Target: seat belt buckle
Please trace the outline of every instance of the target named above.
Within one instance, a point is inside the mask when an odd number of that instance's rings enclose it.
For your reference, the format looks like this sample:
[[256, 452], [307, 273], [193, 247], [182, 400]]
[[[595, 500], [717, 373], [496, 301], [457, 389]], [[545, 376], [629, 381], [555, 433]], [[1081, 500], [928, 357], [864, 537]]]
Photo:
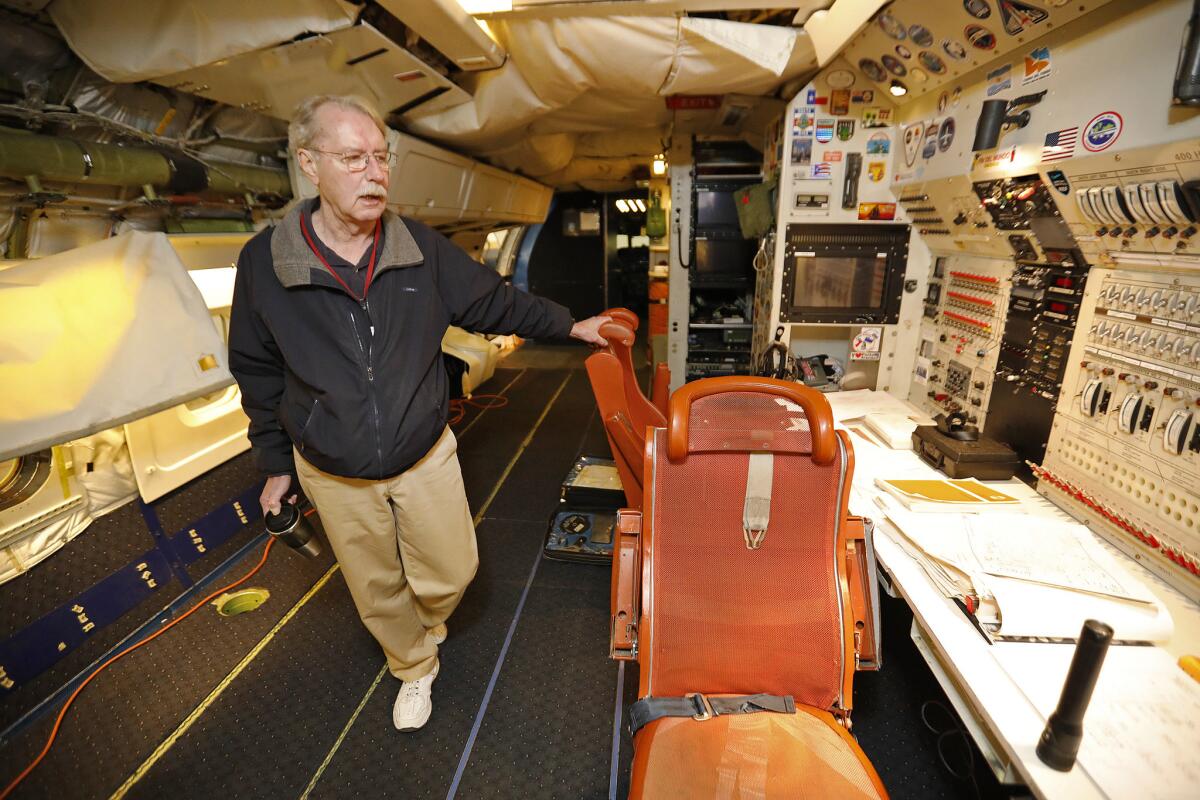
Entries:
[[712, 718], [716, 715], [707, 697], [702, 693], [686, 693], [685, 698], [693, 703], [698, 710], [697, 713], [692, 715], [692, 718], [697, 721], [705, 721]]

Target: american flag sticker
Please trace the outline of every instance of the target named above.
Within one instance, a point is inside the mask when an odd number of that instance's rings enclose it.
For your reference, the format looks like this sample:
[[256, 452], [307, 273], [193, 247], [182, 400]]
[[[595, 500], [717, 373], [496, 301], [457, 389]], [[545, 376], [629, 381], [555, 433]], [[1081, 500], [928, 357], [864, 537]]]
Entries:
[[1041, 155], [1041, 162], [1061, 160], [1073, 156], [1078, 132], [1078, 126], [1047, 133]]

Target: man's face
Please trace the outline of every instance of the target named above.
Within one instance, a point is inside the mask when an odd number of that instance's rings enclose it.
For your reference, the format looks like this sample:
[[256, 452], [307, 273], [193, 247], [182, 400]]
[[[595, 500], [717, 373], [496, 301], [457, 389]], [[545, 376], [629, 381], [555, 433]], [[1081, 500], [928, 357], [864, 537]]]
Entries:
[[360, 112], [326, 104], [317, 111], [318, 134], [311, 150], [301, 149], [298, 154], [301, 169], [317, 188], [323, 205], [328, 205], [339, 217], [369, 224], [380, 218], [385, 210], [389, 176], [388, 167], [369, 157], [365, 170], [356, 172], [350, 171], [340, 156], [367, 153], [383, 153], [387, 148], [386, 139], [370, 118]]

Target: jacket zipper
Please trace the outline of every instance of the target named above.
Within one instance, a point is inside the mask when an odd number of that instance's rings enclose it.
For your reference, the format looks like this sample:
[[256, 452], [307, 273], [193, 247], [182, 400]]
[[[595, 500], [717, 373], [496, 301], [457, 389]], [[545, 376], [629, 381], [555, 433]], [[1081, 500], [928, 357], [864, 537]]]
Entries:
[[368, 383], [368, 394], [371, 403], [378, 465], [378, 474], [383, 477], [383, 466], [379, 410], [373, 387], [374, 376], [373, 369], [373, 350], [374, 326], [370, 316], [369, 302], [365, 298], [360, 305], [366, 314], [371, 338], [365, 349], [357, 327], [353, 312], [351, 312], [350, 317], [357, 344], [366, 361], [366, 375]]

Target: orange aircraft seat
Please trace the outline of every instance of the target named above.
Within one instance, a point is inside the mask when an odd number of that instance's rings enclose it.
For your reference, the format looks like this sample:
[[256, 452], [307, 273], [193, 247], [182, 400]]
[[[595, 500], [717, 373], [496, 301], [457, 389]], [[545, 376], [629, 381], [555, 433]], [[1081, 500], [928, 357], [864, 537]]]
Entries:
[[637, 325], [637, 317], [625, 309], [612, 309], [602, 313], [613, 318], [601, 327], [600, 333], [608, 342], [607, 346], [599, 349], [586, 360], [585, 364], [628, 504], [631, 508], [640, 508], [642, 500], [642, 472], [647, 427], [663, 427], [666, 423], [664, 415], [642, 392], [632, 365], [631, 350]]
[[854, 670], [878, 667], [878, 623], [869, 521], [847, 514], [854, 453], [847, 434], [834, 430], [830, 408], [822, 394], [798, 384], [760, 377], [725, 377], [696, 381], [679, 389], [671, 396], [667, 426], [651, 430], [646, 448], [644, 509], [620, 511], [614, 555], [611, 656], [640, 662], [639, 700], [629, 711], [635, 741], [630, 798], [707, 798], [741, 796], [768, 798], [885, 798], [887, 790], [849, 731]]

